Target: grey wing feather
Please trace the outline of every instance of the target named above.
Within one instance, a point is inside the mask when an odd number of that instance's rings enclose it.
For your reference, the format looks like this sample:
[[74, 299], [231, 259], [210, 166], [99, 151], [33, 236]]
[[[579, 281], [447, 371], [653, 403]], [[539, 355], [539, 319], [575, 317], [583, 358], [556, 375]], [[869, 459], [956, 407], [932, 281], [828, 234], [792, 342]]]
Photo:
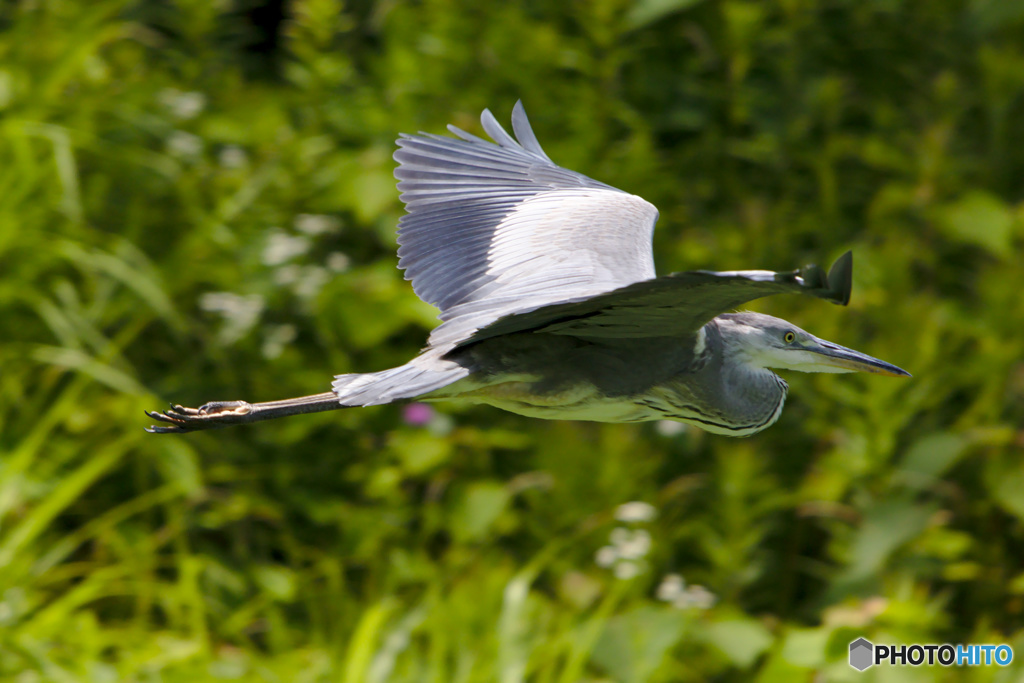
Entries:
[[512, 114], [512, 126], [516, 137], [524, 148], [528, 151], [550, 162], [550, 159], [540, 146], [539, 142], [530, 125], [521, 101], [515, 104]]
[[504, 129], [492, 114], [489, 109], [485, 109], [481, 115], [481, 124], [487, 134], [500, 146], [505, 148], [514, 149], [522, 146], [511, 136]]
[[440, 308], [443, 323], [430, 335], [431, 346], [452, 344], [503, 316], [548, 305], [592, 296], [655, 276], [649, 240], [658, 214], [654, 207], [642, 199], [553, 164], [540, 147], [521, 104], [517, 103], [512, 118], [518, 143], [486, 109], [480, 118], [484, 129], [496, 144], [449, 126], [460, 139], [424, 134], [400, 137], [394, 158], [400, 163], [395, 173], [408, 212], [399, 223], [399, 264], [421, 299]]
[[852, 280], [852, 252], [847, 252], [838, 259], [826, 275], [823, 269], [813, 265], [789, 272], [757, 271], [735, 271], [727, 272], [693, 271], [676, 273], [628, 285], [617, 290], [579, 301], [542, 307], [531, 311], [505, 317], [478, 331], [458, 347], [506, 334], [528, 331], [567, 335], [585, 338], [640, 338], [683, 335], [695, 332], [714, 317], [758, 298], [783, 293], [799, 293], [812, 295], [842, 305], [849, 303]]

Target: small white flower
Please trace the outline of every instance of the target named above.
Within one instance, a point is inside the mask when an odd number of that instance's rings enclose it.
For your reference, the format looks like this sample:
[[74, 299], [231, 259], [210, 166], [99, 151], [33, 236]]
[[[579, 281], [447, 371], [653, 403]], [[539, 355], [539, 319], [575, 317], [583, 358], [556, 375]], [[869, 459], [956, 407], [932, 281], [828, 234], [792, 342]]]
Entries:
[[[599, 549], [596, 556], [597, 564], [602, 567], [612, 569], [615, 576], [620, 579], [630, 579], [645, 571], [647, 566], [643, 559], [649, 554], [652, 544], [651, 534], [645, 529], [632, 529], [621, 526], [612, 529], [609, 534], [609, 544]], [[641, 517], [648, 517], [648, 511], [642, 510]], [[635, 505], [647, 505], [642, 502]], [[625, 517], [630, 518], [629, 513]]]
[[688, 608], [693, 608], [705, 610], [713, 606], [717, 600], [717, 596], [703, 586], [699, 585], [693, 585], [686, 590], [681, 596], [674, 601], [675, 606], [683, 609]]
[[336, 273], [347, 271], [352, 261], [346, 254], [337, 251], [329, 254], [326, 261], [327, 268]]
[[639, 562], [625, 561], [620, 561], [615, 564], [613, 571], [616, 578], [620, 580], [628, 580], [634, 578], [641, 573], [642, 568]]
[[199, 303], [201, 310], [220, 313], [227, 317], [236, 317], [244, 315], [253, 310], [262, 310], [262, 298], [258, 295], [243, 296], [229, 292], [208, 292], [200, 296]]
[[631, 534], [629, 529], [622, 527], [616, 527], [610, 532], [609, 537], [611, 544], [617, 548], [617, 549], [628, 542], [631, 538]]
[[604, 568], [608, 568], [615, 564], [619, 557], [618, 553], [615, 547], [609, 546], [602, 546], [597, 552], [595, 556], [595, 561], [598, 566]]
[[309, 299], [315, 297], [322, 289], [325, 284], [330, 280], [330, 276], [327, 270], [321, 267], [315, 266], [309, 266], [303, 270], [302, 276], [295, 285], [293, 289], [296, 295], [302, 298]]
[[297, 331], [294, 325], [288, 324], [273, 326], [266, 335], [264, 341], [262, 348], [262, 353], [265, 358], [272, 359], [279, 357], [287, 345], [291, 343], [297, 336]]
[[252, 329], [258, 321], [264, 308], [264, 299], [259, 295], [255, 294], [243, 296], [228, 292], [209, 292], [200, 296], [199, 301], [200, 308], [206, 311], [220, 314], [224, 320], [224, 324], [219, 334], [222, 343], [228, 345], [240, 339]]
[[307, 252], [311, 245], [307, 238], [299, 236], [293, 236], [282, 231], [277, 230], [270, 233], [262, 254], [262, 262], [268, 266], [276, 266], [281, 265]]
[[681, 575], [672, 573], [665, 576], [659, 585], [656, 590], [656, 596], [658, 600], [669, 602], [674, 602], [684, 591], [685, 583]]
[[448, 435], [455, 428], [455, 422], [449, 415], [441, 413], [435, 413], [434, 416], [427, 425], [427, 429], [432, 435], [440, 437]]
[[248, 162], [248, 157], [244, 149], [236, 145], [227, 145], [221, 149], [218, 155], [218, 161], [223, 168], [230, 169], [236, 169], [244, 167]]
[[335, 217], [327, 215], [309, 214], [299, 214], [295, 219], [295, 228], [303, 233], [314, 236], [336, 231], [340, 228], [340, 221]]
[[619, 521], [629, 523], [638, 523], [649, 522], [656, 518], [657, 514], [657, 510], [651, 505], [645, 502], [639, 501], [631, 501], [618, 506], [615, 513], [615, 518]]
[[197, 157], [203, 152], [203, 140], [199, 137], [193, 134], [179, 130], [171, 133], [166, 142], [166, 146], [169, 153], [174, 156], [181, 158], [192, 158]]
[[683, 577], [678, 574], [669, 574], [664, 577], [656, 590], [656, 596], [658, 600], [670, 603], [677, 609], [708, 609], [714, 605], [718, 597], [702, 585], [694, 585], [687, 587]]
[[650, 550], [651, 546], [651, 536], [646, 530], [640, 529], [632, 533], [628, 539], [618, 545], [618, 552], [620, 557], [633, 560], [640, 559], [646, 556]]
[[661, 420], [656, 423], [655, 428], [659, 435], [667, 437], [673, 437], [687, 431], [688, 427], [685, 423], [672, 420]]
[[298, 281], [302, 274], [302, 268], [295, 264], [288, 264], [275, 269], [273, 273], [273, 278], [275, 283], [280, 286], [289, 286]]
[[194, 118], [206, 107], [206, 97], [203, 93], [195, 91], [185, 92], [172, 88], [168, 88], [160, 92], [158, 98], [161, 104], [175, 117], [182, 120]]

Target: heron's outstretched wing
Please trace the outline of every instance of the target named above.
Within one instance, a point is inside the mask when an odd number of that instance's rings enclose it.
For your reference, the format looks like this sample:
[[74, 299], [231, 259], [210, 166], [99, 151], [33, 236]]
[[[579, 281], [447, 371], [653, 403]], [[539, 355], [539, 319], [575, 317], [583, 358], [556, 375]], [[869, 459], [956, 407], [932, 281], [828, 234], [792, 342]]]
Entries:
[[463, 346], [490, 338], [515, 332], [530, 331], [590, 338], [626, 338], [676, 336], [695, 332], [717, 315], [730, 311], [752, 300], [779, 293], [804, 293], [844, 305], [849, 302], [852, 278], [852, 252], [847, 252], [838, 259], [826, 275], [822, 268], [812, 265], [790, 272], [756, 271], [737, 271], [727, 272], [693, 271], [676, 273], [636, 283], [577, 302], [547, 306], [531, 311], [505, 317], [480, 330], [457, 346]]
[[473, 332], [505, 316], [553, 304], [587, 298], [655, 277], [650, 238], [658, 215], [654, 206], [642, 199], [553, 164], [539, 145], [520, 102], [516, 104], [511, 119], [518, 143], [486, 109], [481, 117], [483, 127], [494, 143], [449, 126], [460, 139], [425, 134], [401, 136], [394, 158], [400, 163], [395, 172], [408, 213], [399, 224], [400, 264], [420, 298], [440, 308], [443, 323], [431, 333], [430, 345], [441, 346], [463, 341]]

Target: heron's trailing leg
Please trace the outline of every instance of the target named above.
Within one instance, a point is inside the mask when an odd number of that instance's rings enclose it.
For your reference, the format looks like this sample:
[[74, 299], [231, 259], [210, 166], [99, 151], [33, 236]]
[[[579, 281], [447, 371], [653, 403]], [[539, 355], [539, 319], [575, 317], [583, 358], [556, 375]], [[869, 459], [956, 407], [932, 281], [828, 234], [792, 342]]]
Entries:
[[153, 419], [167, 424], [167, 426], [152, 425], [146, 429], [152, 433], [180, 433], [225, 427], [233, 425], [250, 423], [292, 415], [340, 409], [346, 407], [340, 404], [338, 396], [333, 392], [263, 403], [250, 403], [243, 401], [221, 401], [207, 403], [197, 409], [174, 405], [164, 413], [145, 411], [147, 415]]

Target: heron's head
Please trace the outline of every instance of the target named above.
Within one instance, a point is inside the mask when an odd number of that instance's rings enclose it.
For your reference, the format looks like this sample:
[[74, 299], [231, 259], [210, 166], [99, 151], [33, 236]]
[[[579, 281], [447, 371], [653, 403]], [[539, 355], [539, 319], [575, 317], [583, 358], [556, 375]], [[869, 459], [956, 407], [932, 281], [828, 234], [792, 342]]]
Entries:
[[823, 372], [832, 373], [865, 372], [895, 376], [911, 376], [907, 372], [893, 365], [862, 353], [819, 338], [784, 320], [766, 315], [746, 312], [717, 316], [716, 321], [721, 333], [724, 353], [755, 367], [796, 370], [803, 372]]

